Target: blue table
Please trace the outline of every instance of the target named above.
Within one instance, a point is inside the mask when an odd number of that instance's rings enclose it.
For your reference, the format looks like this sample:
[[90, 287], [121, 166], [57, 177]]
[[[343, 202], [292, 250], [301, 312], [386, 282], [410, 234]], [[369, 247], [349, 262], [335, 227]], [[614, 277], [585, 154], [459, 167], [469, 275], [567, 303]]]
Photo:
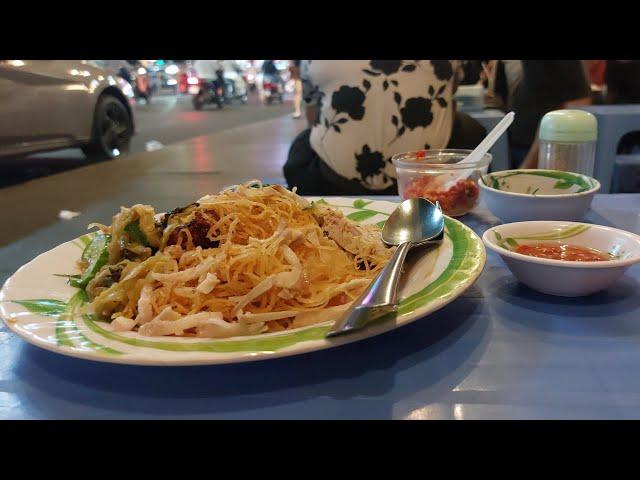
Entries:
[[[463, 296], [435, 314], [388, 334], [328, 351], [264, 362], [229, 366], [177, 368], [135, 367], [102, 364], [68, 358], [32, 347], [0, 327], [0, 419], [69, 418], [91, 419], [174, 418], [255, 419], [460, 419], [547, 418], [640, 418], [640, 266], [634, 266], [612, 289], [580, 300], [546, 296], [519, 285], [497, 256], [490, 252], [482, 276]], [[595, 223], [608, 224], [640, 233], [640, 195], [597, 195], [588, 219]], [[481, 206], [463, 220], [479, 234], [499, 221]]]

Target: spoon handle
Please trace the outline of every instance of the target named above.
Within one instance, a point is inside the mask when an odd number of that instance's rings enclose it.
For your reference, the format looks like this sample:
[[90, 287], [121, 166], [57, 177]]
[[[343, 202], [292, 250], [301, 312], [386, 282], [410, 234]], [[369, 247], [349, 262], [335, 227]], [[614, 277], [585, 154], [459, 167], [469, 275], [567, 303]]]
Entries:
[[398, 306], [398, 299], [397, 288], [405, 258], [411, 246], [411, 242], [404, 242], [398, 246], [389, 262], [364, 292], [354, 302], [350, 309], [337, 320], [327, 334], [327, 337], [337, 336], [355, 330], [361, 329], [370, 322], [379, 318], [390, 312], [396, 311]]

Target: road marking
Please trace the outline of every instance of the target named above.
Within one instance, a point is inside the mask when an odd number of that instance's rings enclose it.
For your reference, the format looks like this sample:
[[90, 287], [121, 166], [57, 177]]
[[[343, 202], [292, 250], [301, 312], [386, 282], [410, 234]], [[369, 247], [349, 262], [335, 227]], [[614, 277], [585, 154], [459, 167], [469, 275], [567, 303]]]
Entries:
[[146, 151], [153, 151], [161, 149], [165, 146], [160, 142], [156, 140], [152, 140], [147, 142], [146, 141], [145, 147]]

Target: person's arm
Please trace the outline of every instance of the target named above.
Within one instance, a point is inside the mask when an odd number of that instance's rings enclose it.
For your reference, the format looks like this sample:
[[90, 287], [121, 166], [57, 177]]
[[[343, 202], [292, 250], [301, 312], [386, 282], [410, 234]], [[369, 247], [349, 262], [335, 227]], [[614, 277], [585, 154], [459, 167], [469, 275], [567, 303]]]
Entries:
[[534, 169], [538, 167], [539, 148], [539, 144], [538, 135], [536, 134], [535, 140], [529, 149], [522, 163], [518, 168], [521, 169]]

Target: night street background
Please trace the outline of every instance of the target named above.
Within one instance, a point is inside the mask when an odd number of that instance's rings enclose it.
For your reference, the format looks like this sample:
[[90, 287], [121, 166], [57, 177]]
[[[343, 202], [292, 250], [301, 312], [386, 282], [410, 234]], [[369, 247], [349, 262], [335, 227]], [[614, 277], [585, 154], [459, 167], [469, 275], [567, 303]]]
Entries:
[[[142, 101], [138, 103], [135, 114], [136, 134], [132, 139], [129, 157], [145, 151], [149, 148], [158, 147], [157, 141], [164, 146], [190, 138], [290, 114], [293, 110], [292, 103], [289, 98], [282, 104], [263, 105], [260, 101], [255, 91], [244, 106], [238, 100], [220, 110], [214, 105], [207, 106], [201, 111], [194, 111], [191, 102], [191, 95], [157, 95], [151, 99], [151, 103], [147, 105]], [[36, 178], [83, 166], [89, 163], [80, 149], [67, 149], [54, 152], [47, 152], [20, 158], [4, 158], [0, 160], [0, 188], [21, 183]], [[300, 118], [299, 122], [306, 121]]]

